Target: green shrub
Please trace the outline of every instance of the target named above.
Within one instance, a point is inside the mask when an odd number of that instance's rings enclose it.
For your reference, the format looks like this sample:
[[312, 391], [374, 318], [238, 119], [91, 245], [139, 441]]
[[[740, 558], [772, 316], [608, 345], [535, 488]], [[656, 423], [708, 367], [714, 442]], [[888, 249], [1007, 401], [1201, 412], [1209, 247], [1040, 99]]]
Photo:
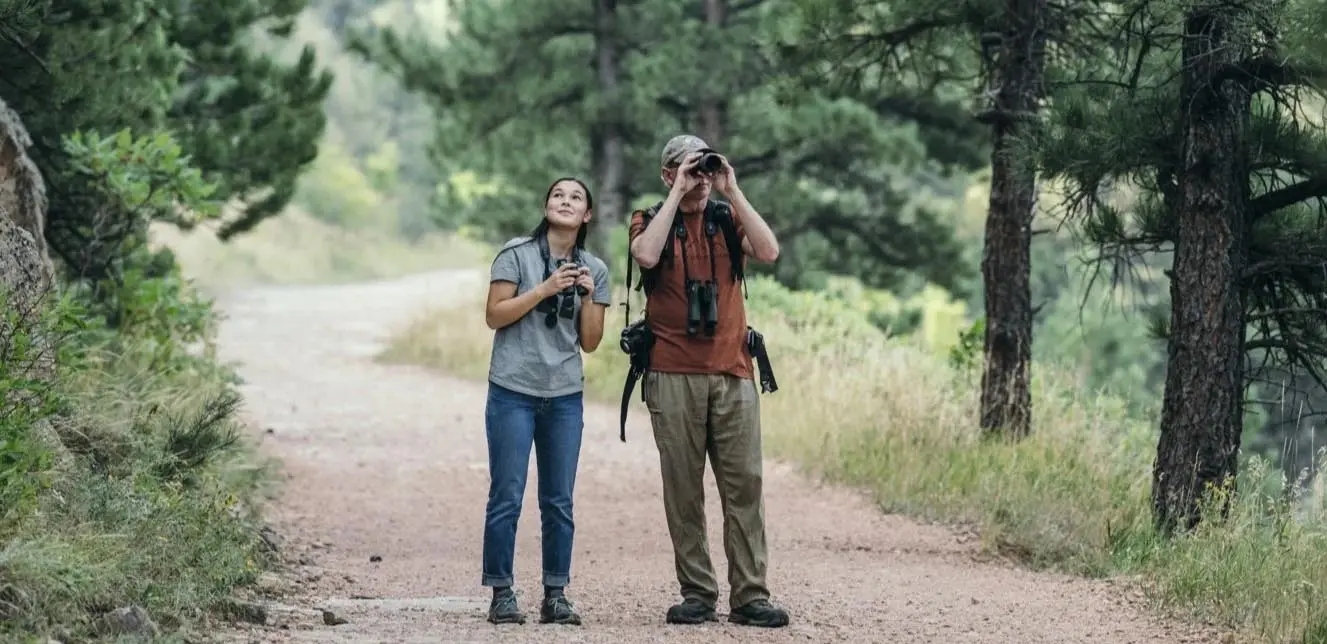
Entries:
[[[195, 623], [239, 585], [252, 582], [265, 564], [252, 502], [266, 479], [266, 469], [254, 461], [234, 413], [240, 400], [227, 370], [185, 353], [178, 342], [195, 334], [210, 339], [212, 313], [184, 288], [146, 282], [115, 296], [125, 312], [119, 332], [113, 331], [71, 296], [64, 299], [64, 319], [78, 320], [78, 328], [63, 335], [56, 377], [43, 391], [42, 404], [22, 406], [0, 423], [10, 444], [23, 446], [25, 459], [7, 459], [6, 481], [28, 481], [27, 486], [5, 486], [7, 512], [0, 527], [0, 585], [17, 598], [15, 615], [0, 621], [0, 633], [81, 636], [93, 635], [99, 614], [129, 605], [139, 605], [167, 629]], [[48, 424], [54, 440], [37, 441], [36, 428]], [[16, 391], [13, 380], [0, 380], [6, 394]], [[162, 311], [183, 311], [175, 320]], [[8, 503], [18, 493], [25, 503]]]
[[39, 434], [44, 424], [59, 408], [59, 397], [47, 372], [59, 361], [60, 337], [68, 332], [71, 321], [66, 307], [33, 310], [27, 306], [18, 306], [10, 293], [0, 292], [0, 396], [0, 539], [6, 538], [11, 527], [35, 510], [39, 494], [49, 484], [49, 468], [52, 462], [53, 446]]
[[129, 232], [114, 241], [103, 279], [69, 283], [30, 317], [6, 313], [0, 345], [0, 473], [0, 634], [8, 640], [47, 637], [79, 641], [98, 636], [101, 615], [117, 608], [140, 606], [165, 631], [208, 630], [206, 622], [218, 604], [257, 576], [266, 563], [254, 502], [268, 478], [266, 468], [255, 460], [234, 413], [239, 401], [233, 373], [208, 355], [217, 322], [211, 304], [182, 279], [170, 253], [148, 253], [141, 234], [145, 221], [182, 204], [196, 204], [207, 191], [167, 137], [134, 138], [122, 133], [108, 138], [75, 136], [67, 141], [91, 184], [130, 218]]

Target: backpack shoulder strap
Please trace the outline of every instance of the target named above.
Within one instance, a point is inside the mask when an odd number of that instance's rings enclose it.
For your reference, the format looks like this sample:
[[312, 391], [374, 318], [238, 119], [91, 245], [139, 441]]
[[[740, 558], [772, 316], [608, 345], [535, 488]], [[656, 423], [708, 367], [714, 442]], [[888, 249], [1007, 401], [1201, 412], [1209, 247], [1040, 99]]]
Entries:
[[[641, 269], [641, 275], [637, 278], [636, 285], [632, 286], [633, 267], [636, 263], [631, 253], [630, 248], [631, 241], [629, 236], [628, 247], [625, 260], [627, 264], [626, 271], [626, 301], [624, 302], [626, 319], [624, 325], [631, 324], [630, 314], [630, 302], [632, 290], [641, 291], [647, 278], [647, 270]], [[628, 219], [628, 226], [638, 211], [642, 217], [642, 230], [647, 227], [662, 205], [662, 200], [644, 210], [634, 211]]]
[[[671, 263], [673, 252], [673, 234], [670, 230], [668, 241], [661, 250], [659, 262], [650, 269], [641, 269], [641, 274], [634, 289], [642, 292], [648, 297], [658, 279], [661, 267]], [[664, 203], [660, 201], [643, 211], [643, 222], [647, 227]], [[627, 283], [630, 287], [630, 275]]]
[[[636, 263], [629, 251], [627, 254], [627, 285], [629, 291], [633, 289], [639, 291], [642, 287], [642, 282], [647, 271], [641, 268], [641, 276], [633, 288], [632, 284], [632, 265]], [[661, 201], [644, 210], [638, 211], [642, 217], [642, 231], [648, 226], [662, 205]]]
[[741, 281], [745, 283], [744, 274], [743, 251], [741, 245], [741, 240], [737, 232], [730, 205], [726, 202], [712, 199], [706, 214], [717, 226], [724, 236], [726, 246], [729, 254], [734, 281]]

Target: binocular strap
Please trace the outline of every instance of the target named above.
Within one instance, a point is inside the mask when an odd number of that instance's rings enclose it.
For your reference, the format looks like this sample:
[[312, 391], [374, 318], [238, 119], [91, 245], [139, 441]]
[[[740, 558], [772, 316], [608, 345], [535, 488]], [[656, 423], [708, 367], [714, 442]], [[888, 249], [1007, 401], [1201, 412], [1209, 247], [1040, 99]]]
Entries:
[[[714, 241], [714, 237], [717, 233], [717, 225], [712, 221], [706, 219], [702, 224], [708, 246], [708, 256], [710, 267], [710, 282], [717, 282], [717, 276]], [[686, 247], [688, 235], [684, 224], [679, 221], [675, 224], [674, 238], [680, 242], [683, 267], [684, 279], [688, 282], [692, 281], [692, 276], [687, 256]], [[669, 244], [674, 243], [670, 238]]]
[[777, 391], [778, 387], [763, 339], [763, 335], [748, 326], [748, 350], [757, 363], [762, 393], [772, 393]]
[[[621, 400], [620, 419], [620, 442], [626, 442], [625, 425], [628, 412], [629, 403], [631, 396], [636, 384], [642, 377], [644, 371], [633, 365], [629, 370], [624, 385], [623, 395]], [[642, 400], [644, 400], [644, 390], [642, 387]]]
[[762, 393], [772, 393], [778, 391], [778, 386], [767, 354], [762, 348], [758, 355], [754, 356], [756, 358], [760, 375], [759, 377], [761, 385]]

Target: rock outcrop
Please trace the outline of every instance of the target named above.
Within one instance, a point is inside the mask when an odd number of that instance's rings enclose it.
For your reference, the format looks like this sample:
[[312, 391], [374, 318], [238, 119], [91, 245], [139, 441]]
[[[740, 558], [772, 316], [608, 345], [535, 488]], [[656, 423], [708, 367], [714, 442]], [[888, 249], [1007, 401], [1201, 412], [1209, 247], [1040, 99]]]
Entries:
[[7, 297], [6, 308], [10, 310], [31, 311], [54, 287], [55, 272], [44, 237], [44, 225], [47, 200], [44, 182], [39, 170], [27, 153], [32, 141], [18, 114], [0, 99], [0, 291]]
[[[9, 362], [5, 366], [36, 380], [51, 383], [55, 369], [55, 357], [51, 347], [54, 339], [45, 336], [35, 324], [47, 299], [55, 290], [55, 272], [44, 237], [44, 226], [47, 201], [43, 176], [26, 152], [33, 142], [17, 113], [0, 99], [0, 299], [5, 312], [0, 317], [0, 359]], [[31, 436], [55, 454], [57, 465], [68, 462], [68, 452], [49, 419], [41, 419], [31, 427]], [[4, 403], [22, 403], [37, 392], [26, 390], [10, 390]], [[14, 337], [24, 333], [31, 341], [27, 354], [16, 354]]]

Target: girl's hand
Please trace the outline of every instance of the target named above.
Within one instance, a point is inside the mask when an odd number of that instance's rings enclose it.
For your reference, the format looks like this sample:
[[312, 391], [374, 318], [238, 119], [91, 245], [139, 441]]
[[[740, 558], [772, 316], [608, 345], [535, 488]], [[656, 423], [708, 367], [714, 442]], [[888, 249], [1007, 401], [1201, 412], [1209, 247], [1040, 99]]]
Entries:
[[591, 275], [590, 270], [586, 267], [581, 267], [575, 281], [575, 284], [585, 289], [585, 293], [581, 296], [584, 298], [589, 298], [594, 294], [595, 288], [594, 280]]
[[578, 275], [578, 271], [571, 264], [563, 264], [546, 280], [540, 283], [536, 288], [539, 294], [541, 300], [557, 294], [576, 283]]

